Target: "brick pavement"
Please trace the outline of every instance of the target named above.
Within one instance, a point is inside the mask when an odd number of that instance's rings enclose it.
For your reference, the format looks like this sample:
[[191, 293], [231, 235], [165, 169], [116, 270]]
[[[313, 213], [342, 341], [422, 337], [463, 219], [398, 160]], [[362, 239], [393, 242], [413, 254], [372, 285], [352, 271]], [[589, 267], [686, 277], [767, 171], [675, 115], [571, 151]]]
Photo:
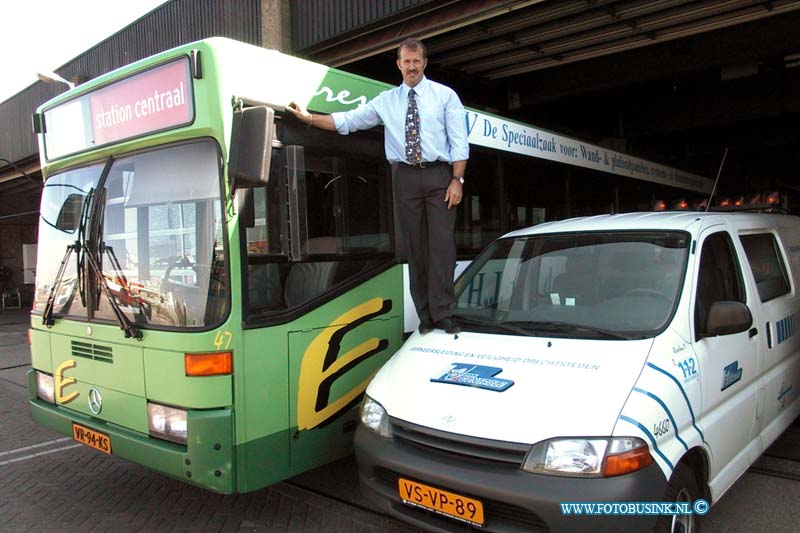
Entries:
[[[416, 531], [394, 520], [327, 496], [309, 480], [341, 476], [337, 470], [347, 466], [347, 462], [322, 468], [297, 482], [280, 483], [253, 493], [234, 495], [220, 495], [176, 481], [114, 456], [106, 456], [35, 424], [28, 413], [24, 373], [28, 369], [29, 357], [27, 339], [28, 315], [24, 313], [0, 313], [0, 531], [231, 531], [374, 532], [397, 532]], [[358, 489], [351, 482], [348, 490], [355, 495]]]
[[[279, 531], [328, 532], [396, 532], [419, 531], [391, 519], [340, 500], [359, 501], [352, 457], [253, 493], [236, 495], [218, 495], [165, 477], [134, 464], [98, 453], [34, 423], [28, 413], [25, 375], [29, 361], [26, 330], [29, 322], [26, 312], [0, 312], [0, 532], [34, 531]], [[753, 531], [796, 531], [800, 516], [800, 471], [800, 425], [795, 425], [773, 445], [770, 456], [763, 456], [756, 464], [756, 469], [743, 475], [703, 520], [703, 529], [710, 532]]]

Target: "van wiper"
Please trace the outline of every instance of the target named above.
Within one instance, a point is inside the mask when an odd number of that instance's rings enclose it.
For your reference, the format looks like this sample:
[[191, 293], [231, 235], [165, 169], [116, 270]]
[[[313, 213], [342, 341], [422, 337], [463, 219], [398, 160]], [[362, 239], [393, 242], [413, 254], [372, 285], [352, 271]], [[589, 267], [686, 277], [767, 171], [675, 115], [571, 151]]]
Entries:
[[125, 333], [125, 337], [129, 338], [133, 337], [137, 340], [141, 340], [143, 336], [142, 331], [135, 327], [122, 310], [108, 286], [108, 281], [103, 274], [102, 270], [98, 264], [96, 259], [91, 253], [87, 253], [86, 256], [90, 269], [94, 276], [98, 284], [103, 291], [120, 325], [120, 327]]
[[602, 335], [608, 338], [631, 340], [632, 337], [610, 330], [593, 326], [556, 321], [518, 321], [509, 323], [521, 327], [525, 327], [534, 330], [544, 330], [556, 332], [577, 332], [581, 331], [594, 333]]
[[53, 317], [55, 296], [58, 292], [62, 282], [67, 263], [71, 254], [75, 251], [78, 256], [80, 253], [80, 242], [76, 241], [74, 244], [68, 245], [58, 271], [54, 279], [43, 314], [42, 319], [42, 324], [48, 327], [53, 326], [55, 322]]
[[516, 324], [512, 324], [507, 322], [497, 322], [490, 320], [469, 316], [454, 314], [454, 318], [464, 324], [470, 324], [487, 328], [505, 331], [524, 336], [535, 336], [535, 332], [520, 326]]

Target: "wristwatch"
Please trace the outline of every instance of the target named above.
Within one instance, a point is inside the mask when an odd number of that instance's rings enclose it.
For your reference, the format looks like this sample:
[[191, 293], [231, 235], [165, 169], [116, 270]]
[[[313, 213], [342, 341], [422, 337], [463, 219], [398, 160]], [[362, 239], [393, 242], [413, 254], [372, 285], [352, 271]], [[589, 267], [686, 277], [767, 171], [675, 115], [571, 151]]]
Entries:
[[459, 181], [463, 186], [464, 183], [464, 178], [460, 176], [453, 176], [452, 179], [455, 180]]

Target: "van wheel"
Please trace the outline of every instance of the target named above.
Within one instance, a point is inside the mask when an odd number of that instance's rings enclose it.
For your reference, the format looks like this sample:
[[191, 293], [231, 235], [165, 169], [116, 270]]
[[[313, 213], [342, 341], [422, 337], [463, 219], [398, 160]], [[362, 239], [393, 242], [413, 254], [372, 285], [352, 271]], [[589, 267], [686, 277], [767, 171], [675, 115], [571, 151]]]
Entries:
[[[691, 506], [698, 499], [702, 497], [696, 478], [692, 469], [684, 463], [680, 463], [674, 470], [667, 487], [664, 499], [665, 502], [687, 503]], [[654, 531], [661, 533], [669, 532], [674, 533], [698, 533], [700, 529], [700, 516], [694, 514], [680, 515], [667, 515], [659, 517]]]

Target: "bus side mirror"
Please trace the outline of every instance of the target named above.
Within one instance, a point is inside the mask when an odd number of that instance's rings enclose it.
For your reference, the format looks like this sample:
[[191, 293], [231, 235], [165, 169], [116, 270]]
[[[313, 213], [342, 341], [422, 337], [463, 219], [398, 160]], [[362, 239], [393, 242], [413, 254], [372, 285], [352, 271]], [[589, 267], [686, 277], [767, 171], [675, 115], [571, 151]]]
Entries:
[[730, 301], [717, 301], [712, 304], [709, 311], [707, 321], [706, 331], [703, 337], [707, 337], [739, 333], [748, 330], [752, 324], [752, 316], [748, 307], [744, 304], [740, 302]]
[[49, 223], [62, 232], [73, 233], [79, 228], [83, 211], [84, 203], [88, 197], [84, 194], [71, 193], [67, 197], [59, 210], [55, 224]]
[[234, 110], [228, 173], [233, 188], [250, 188], [268, 183], [274, 133], [274, 110], [266, 106], [256, 106]]

